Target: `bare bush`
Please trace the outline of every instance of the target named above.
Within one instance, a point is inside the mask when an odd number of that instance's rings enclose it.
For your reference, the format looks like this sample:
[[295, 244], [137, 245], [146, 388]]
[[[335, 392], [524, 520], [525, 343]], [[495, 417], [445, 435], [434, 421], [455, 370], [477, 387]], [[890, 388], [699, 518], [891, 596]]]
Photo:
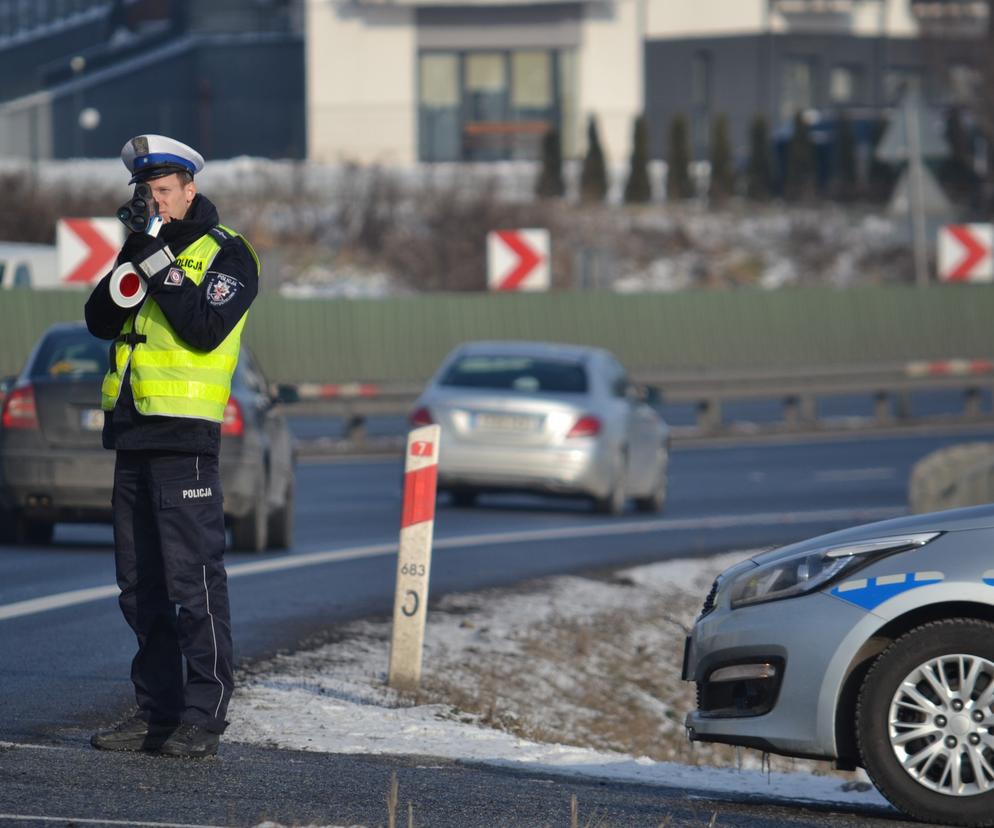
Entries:
[[431, 189], [419, 199], [416, 212], [401, 223], [397, 223], [386, 237], [383, 253], [388, 266], [415, 289], [461, 291], [486, 289], [486, 236], [489, 231], [503, 228], [548, 227], [555, 219], [555, 210], [547, 204], [510, 204], [497, 199], [492, 182], [481, 188], [456, 186], [450, 189]]
[[[863, 208], [838, 209], [826, 204], [787, 208], [780, 204], [759, 205], [731, 198], [722, 210], [709, 210], [694, 201], [629, 205], [579, 202], [576, 198], [533, 200], [511, 185], [528, 177], [516, 168], [442, 167], [404, 169], [238, 159], [218, 163], [199, 185], [218, 206], [225, 223], [241, 231], [263, 256], [266, 289], [289, 283], [300, 287], [343, 286], [342, 295], [378, 295], [416, 291], [477, 291], [486, 289], [486, 233], [497, 229], [548, 228], [552, 240], [551, 275], [554, 289], [598, 288], [632, 292], [758, 285], [886, 283], [908, 281], [911, 271], [906, 241], [900, 238], [893, 220]], [[41, 168], [41, 178], [30, 169], [0, 168], [0, 185], [6, 195], [0, 207], [0, 240], [52, 243], [58, 217], [111, 215], [128, 193], [117, 171], [104, 182], [110, 166], [86, 168]]]
[[0, 170], [0, 191], [5, 195], [0, 204], [0, 241], [10, 241], [49, 244], [54, 243], [56, 222], [61, 218], [113, 215], [121, 199], [120, 188], [89, 183], [75, 187], [43, 185], [29, 170]]

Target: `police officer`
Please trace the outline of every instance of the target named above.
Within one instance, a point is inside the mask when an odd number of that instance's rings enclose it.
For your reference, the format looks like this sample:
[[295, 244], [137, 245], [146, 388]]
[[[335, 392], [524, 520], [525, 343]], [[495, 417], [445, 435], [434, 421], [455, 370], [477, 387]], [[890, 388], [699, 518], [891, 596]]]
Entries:
[[138, 307], [121, 308], [112, 300], [109, 273], [96, 285], [84, 308], [88, 328], [95, 336], [112, 341], [110, 369], [102, 383], [103, 447], [116, 450], [113, 502], [116, 570], [123, 615], [137, 636], [138, 648], [131, 670], [138, 710], [132, 718], [91, 738], [92, 746], [107, 750], [145, 750], [173, 756], [215, 755], [233, 687], [232, 648], [224, 555], [225, 536], [218, 462], [221, 425], [239, 352], [240, 336], [258, 287], [259, 261], [248, 241], [220, 223], [216, 207], [198, 191], [193, 177], [205, 167], [202, 155], [181, 142], [160, 135], [141, 135], [124, 144], [122, 160], [132, 174], [131, 183], [147, 182], [164, 223], [157, 237], [135, 231], [126, 238], [117, 263], [132, 262], [147, 278], [147, 295]]

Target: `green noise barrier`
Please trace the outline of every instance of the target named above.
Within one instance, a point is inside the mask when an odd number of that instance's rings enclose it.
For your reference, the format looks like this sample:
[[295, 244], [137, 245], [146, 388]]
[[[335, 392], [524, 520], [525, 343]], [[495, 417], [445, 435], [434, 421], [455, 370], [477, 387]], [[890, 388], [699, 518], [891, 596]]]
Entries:
[[[540, 294], [431, 294], [379, 300], [302, 300], [262, 294], [253, 306], [244, 338], [272, 382], [322, 382], [419, 383], [431, 375], [444, 355], [461, 342], [482, 339], [523, 339], [594, 345], [612, 350], [633, 374], [730, 372], [891, 363], [905, 360], [994, 357], [994, 287], [979, 285], [941, 285], [929, 287], [789, 288], [766, 292], [752, 289], [628, 295], [599, 292], [559, 292]], [[0, 377], [18, 372], [39, 335], [53, 322], [82, 319], [85, 291], [0, 290]]]

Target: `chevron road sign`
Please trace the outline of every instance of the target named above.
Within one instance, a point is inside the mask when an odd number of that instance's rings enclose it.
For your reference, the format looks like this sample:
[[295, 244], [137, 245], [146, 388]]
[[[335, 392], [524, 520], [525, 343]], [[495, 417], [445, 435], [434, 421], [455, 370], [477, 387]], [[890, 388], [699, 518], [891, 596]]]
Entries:
[[117, 254], [124, 240], [124, 226], [115, 218], [65, 218], [58, 221], [56, 235], [59, 286], [84, 286], [93, 283], [114, 268]]
[[991, 253], [994, 248], [994, 224], [968, 224], [966, 225], [946, 225], [940, 228], [938, 242], [938, 260], [939, 280], [947, 282], [994, 282], [994, 258]]
[[549, 250], [549, 232], [545, 229], [492, 230], [487, 237], [488, 286], [491, 291], [546, 291], [550, 285]]

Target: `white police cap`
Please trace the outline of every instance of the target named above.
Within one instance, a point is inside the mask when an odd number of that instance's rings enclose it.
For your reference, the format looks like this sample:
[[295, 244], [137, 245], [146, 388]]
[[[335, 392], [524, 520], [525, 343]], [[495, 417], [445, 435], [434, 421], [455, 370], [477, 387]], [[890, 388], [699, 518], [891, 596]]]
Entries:
[[195, 150], [183, 143], [161, 135], [146, 134], [130, 139], [122, 148], [121, 159], [132, 175], [130, 183], [182, 171], [195, 175], [203, 169], [205, 164], [204, 158]]

